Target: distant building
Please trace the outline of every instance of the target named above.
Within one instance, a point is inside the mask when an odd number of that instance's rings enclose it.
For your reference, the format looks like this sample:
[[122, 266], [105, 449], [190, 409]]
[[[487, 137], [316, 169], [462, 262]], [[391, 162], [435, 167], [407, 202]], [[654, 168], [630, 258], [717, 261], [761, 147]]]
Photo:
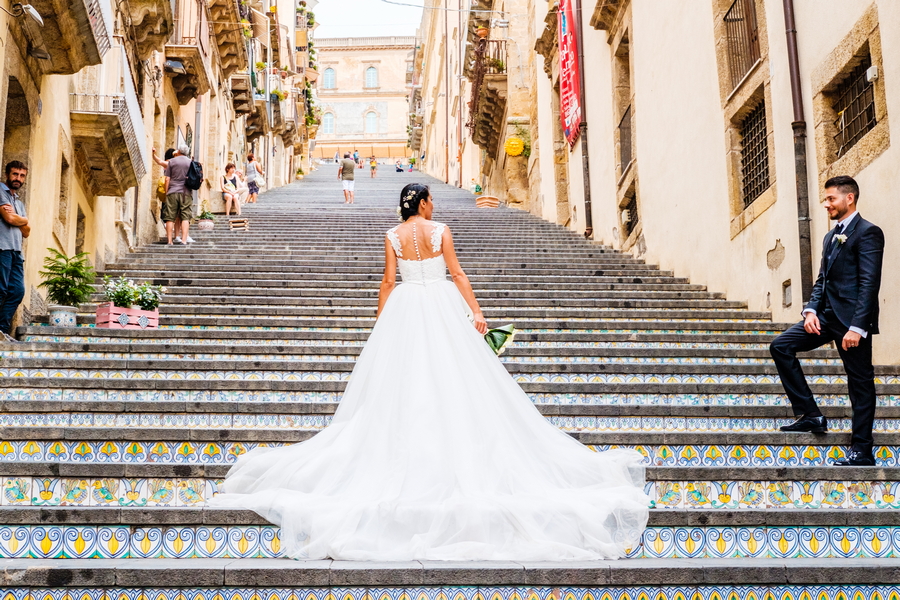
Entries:
[[320, 76], [316, 84], [322, 112], [314, 156], [322, 158], [333, 158], [335, 152], [357, 151], [363, 156], [374, 155], [379, 158], [407, 157], [410, 152], [408, 145], [408, 87], [412, 71], [415, 37], [396, 37], [330, 38], [314, 40], [314, 46], [318, 51]]

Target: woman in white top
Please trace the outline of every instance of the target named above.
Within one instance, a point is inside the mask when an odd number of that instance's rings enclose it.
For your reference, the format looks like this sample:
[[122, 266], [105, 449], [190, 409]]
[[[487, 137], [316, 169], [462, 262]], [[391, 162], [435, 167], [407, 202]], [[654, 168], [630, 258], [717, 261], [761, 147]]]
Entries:
[[250, 153], [247, 157], [247, 167], [245, 175], [247, 180], [249, 191], [249, 195], [247, 203], [256, 203], [258, 198], [259, 190], [258, 181], [264, 179], [265, 175], [260, 164], [256, 160], [254, 154]]

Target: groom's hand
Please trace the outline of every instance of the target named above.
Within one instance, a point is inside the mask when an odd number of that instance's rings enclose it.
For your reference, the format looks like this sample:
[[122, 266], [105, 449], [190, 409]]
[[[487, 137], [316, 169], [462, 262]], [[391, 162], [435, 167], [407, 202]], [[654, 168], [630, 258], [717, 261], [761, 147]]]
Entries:
[[808, 312], [805, 317], [804, 328], [807, 333], [819, 335], [821, 331], [820, 321], [815, 313]]
[[853, 331], [848, 331], [843, 338], [842, 343], [842, 348], [846, 351], [850, 349], [858, 346], [862, 337], [860, 334]]

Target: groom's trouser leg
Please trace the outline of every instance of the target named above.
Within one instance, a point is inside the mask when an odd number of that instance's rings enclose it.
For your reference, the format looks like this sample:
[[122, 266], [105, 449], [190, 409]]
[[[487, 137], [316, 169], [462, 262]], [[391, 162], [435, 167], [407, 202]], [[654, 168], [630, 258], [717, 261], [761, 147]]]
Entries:
[[842, 359], [848, 379], [849, 396], [853, 410], [852, 423], [851, 449], [868, 454], [872, 452], [874, 442], [873, 437], [873, 427], [877, 400], [874, 379], [874, 369], [872, 363], [872, 340], [869, 336], [860, 340], [859, 346], [845, 351], [838, 341], [838, 350]]
[[830, 342], [832, 338], [823, 326], [820, 334], [811, 334], [806, 332], [802, 323], [798, 323], [779, 335], [770, 346], [770, 352], [773, 358], [785, 391], [792, 405], [794, 414], [798, 416], [812, 413], [818, 410], [814, 397], [806, 381], [799, 361], [795, 355], [799, 352], [810, 351]]

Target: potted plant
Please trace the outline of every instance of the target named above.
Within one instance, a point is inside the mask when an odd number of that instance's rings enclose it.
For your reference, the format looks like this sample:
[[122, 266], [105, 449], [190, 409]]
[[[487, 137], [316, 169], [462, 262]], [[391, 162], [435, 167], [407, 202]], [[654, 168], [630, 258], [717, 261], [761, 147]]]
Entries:
[[476, 29], [476, 33], [477, 37], [483, 39], [487, 37], [490, 31], [489, 28], [483, 26]]
[[214, 221], [214, 214], [207, 210], [201, 212], [198, 218], [198, 228], [202, 230], [212, 230], [215, 224]]
[[94, 291], [93, 285], [96, 275], [88, 260], [88, 253], [83, 252], [70, 257], [52, 248], [48, 248], [50, 255], [44, 258], [44, 270], [39, 272], [43, 279], [39, 286], [47, 289], [47, 296], [49, 303], [49, 325], [57, 327], [75, 327], [77, 322], [76, 314], [78, 305], [86, 302]]
[[152, 285], [148, 283], [137, 285], [131, 280], [120, 277], [114, 280], [106, 276], [104, 280], [104, 294], [107, 302], [98, 306], [96, 314], [96, 327], [101, 328], [124, 329], [145, 329], [158, 327], [158, 308], [163, 295], [166, 291], [164, 287]]
[[304, 177], [304, 172], [302, 168], [303, 167], [298, 167], [296, 171], [296, 179], [301, 181]]

